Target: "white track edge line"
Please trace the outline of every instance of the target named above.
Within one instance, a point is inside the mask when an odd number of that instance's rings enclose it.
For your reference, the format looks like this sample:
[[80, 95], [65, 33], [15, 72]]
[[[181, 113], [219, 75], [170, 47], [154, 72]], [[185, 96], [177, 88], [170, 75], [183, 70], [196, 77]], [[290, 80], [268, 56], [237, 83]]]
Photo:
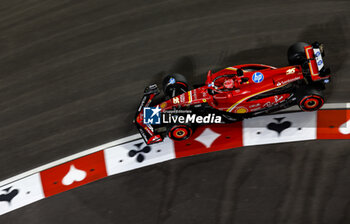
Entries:
[[[108, 143], [88, 149], [72, 155], [49, 163], [25, 172], [4, 180], [0, 182], [0, 187], [4, 186], [18, 180], [42, 171], [67, 162], [88, 155], [105, 149], [111, 147], [141, 138], [142, 137], [138, 134], [133, 134], [135, 135], [128, 136]], [[350, 108], [350, 102], [348, 103], [327, 103], [320, 109], [343, 109]], [[297, 109], [293, 107], [280, 111], [283, 112], [288, 112], [297, 111]]]
[[324, 104], [324, 105], [321, 109], [321, 110], [324, 109], [344, 109], [348, 108], [348, 104], [350, 103], [326, 103], [328, 104]]
[[0, 187], [11, 183], [18, 180], [42, 171], [59, 165], [90, 154], [118, 145], [141, 138], [142, 137], [138, 134], [133, 134], [135, 135], [128, 136], [108, 143], [95, 147], [85, 150], [80, 152], [49, 163], [25, 172], [4, 180], [0, 182]]

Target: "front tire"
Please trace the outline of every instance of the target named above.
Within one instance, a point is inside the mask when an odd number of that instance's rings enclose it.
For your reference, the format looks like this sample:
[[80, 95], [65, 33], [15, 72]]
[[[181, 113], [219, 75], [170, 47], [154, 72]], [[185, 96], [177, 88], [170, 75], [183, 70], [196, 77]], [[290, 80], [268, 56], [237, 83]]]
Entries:
[[180, 141], [185, 140], [191, 137], [193, 133], [193, 127], [187, 124], [180, 124], [182, 125], [177, 124], [170, 127], [167, 134], [169, 138], [176, 141]]
[[164, 94], [170, 98], [172, 98], [186, 92], [190, 89], [190, 87], [186, 79], [183, 75], [175, 73], [176, 74], [168, 75], [163, 79], [163, 90]]

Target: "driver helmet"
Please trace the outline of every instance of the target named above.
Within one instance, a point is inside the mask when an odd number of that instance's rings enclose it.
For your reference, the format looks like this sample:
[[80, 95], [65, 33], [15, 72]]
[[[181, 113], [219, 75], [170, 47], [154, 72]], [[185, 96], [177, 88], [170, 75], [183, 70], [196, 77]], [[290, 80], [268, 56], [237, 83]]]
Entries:
[[232, 79], [228, 79], [224, 81], [224, 87], [227, 89], [233, 89], [234, 87], [234, 80]]

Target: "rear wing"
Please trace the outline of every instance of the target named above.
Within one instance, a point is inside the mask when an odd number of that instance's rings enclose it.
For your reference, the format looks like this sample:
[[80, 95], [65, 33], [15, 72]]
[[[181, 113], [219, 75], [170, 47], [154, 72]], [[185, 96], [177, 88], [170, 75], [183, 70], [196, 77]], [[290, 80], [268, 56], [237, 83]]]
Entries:
[[317, 43], [319, 42], [314, 42], [312, 45], [306, 46], [304, 48], [308, 65], [311, 76], [312, 81], [324, 80], [324, 82], [329, 82], [330, 76], [330, 69], [325, 67], [323, 59], [324, 55], [324, 49], [323, 44]]

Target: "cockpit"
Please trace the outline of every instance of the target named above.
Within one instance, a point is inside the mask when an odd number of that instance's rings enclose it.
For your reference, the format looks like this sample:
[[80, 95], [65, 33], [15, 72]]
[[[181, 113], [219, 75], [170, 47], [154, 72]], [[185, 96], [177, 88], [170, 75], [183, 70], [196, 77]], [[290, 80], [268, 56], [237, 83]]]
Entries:
[[208, 78], [207, 82], [209, 87], [211, 88], [212, 95], [219, 93], [236, 90], [240, 88], [240, 85], [244, 84], [249, 82], [249, 78], [245, 77], [244, 78], [244, 73], [242, 69], [237, 69], [235, 74], [225, 74], [219, 75], [214, 78], [211, 81], [211, 74], [208, 73]]

